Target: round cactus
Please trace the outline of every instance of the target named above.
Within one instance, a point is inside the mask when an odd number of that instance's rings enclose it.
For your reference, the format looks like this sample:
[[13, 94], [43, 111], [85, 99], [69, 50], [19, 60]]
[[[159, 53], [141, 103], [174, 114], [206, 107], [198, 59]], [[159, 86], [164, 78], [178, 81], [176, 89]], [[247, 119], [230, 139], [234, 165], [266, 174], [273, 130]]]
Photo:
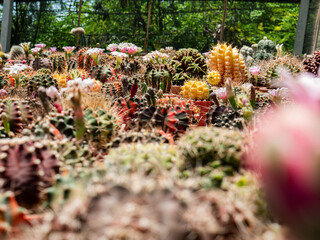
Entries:
[[27, 85], [27, 89], [29, 93], [32, 93], [37, 91], [39, 87], [49, 88], [51, 86], [58, 88], [58, 84], [57, 80], [50, 75], [46, 75], [46, 74], [44, 75], [36, 75], [32, 77], [29, 81]]
[[101, 89], [102, 91], [106, 96], [107, 97], [120, 97], [124, 95], [124, 88], [122, 82], [108, 82], [104, 84], [103, 85]]
[[219, 72], [214, 70], [212, 71], [211, 71], [208, 73], [207, 80], [211, 85], [218, 86], [221, 82], [221, 76]]
[[54, 177], [59, 171], [59, 161], [55, 155], [47, 146], [44, 142], [40, 142], [26, 137], [16, 139], [6, 139], [0, 140], [0, 149], [1, 153], [0, 160], [0, 168], [1, 166], [0, 178], [3, 180], [2, 185], [2, 189], [14, 191], [18, 202], [21, 206], [31, 207], [37, 204], [41, 201], [43, 190], [54, 182]]
[[90, 77], [95, 79], [98, 80], [103, 83], [108, 81], [107, 80], [113, 75], [113, 72], [111, 68], [107, 66], [103, 66], [105, 67], [93, 67], [90, 72]]
[[211, 127], [212, 128], [198, 128], [191, 131], [182, 137], [178, 145], [185, 165], [187, 168], [188, 166], [195, 167], [201, 165], [206, 165], [214, 162], [218, 162], [222, 165], [226, 165], [230, 166], [236, 170], [240, 167], [245, 148], [244, 147], [244, 137], [242, 133], [238, 131], [224, 129]]
[[190, 98], [194, 100], [205, 100], [209, 98], [209, 89], [206, 83], [202, 81], [192, 80], [190, 80], [184, 84], [181, 89], [181, 95], [185, 98]]

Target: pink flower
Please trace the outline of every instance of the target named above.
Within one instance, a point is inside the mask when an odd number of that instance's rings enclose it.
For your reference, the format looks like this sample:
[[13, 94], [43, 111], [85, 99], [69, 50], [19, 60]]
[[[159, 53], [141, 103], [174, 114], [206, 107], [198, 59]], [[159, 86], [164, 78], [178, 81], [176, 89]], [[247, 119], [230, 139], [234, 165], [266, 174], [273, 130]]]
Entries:
[[63, 47], [64, 51], [69, 54], [73, 52], [74, 51], [76, 47], [66, 46], [67, 47]]
[[0, 92], [0, 97], [5, 97], [9, 94], [8, 93], [5, 89], [1, 89]]
[[287, 89], [285, 88], [279, 88], [277, 89], [269, 90], [267, 94], [266, 94], [272, 102], [277, 103], [275, 104], [280, 104], [282, 100], [286, 97], [287, 93]]
[[52, 99], [59, 98], [60, 96], [60, 94], [56, 87], [52, 86], [50, 86], [50, 87], [46, 89], [46, 92], [47, 96], [48, 96]]
[[52, 53], [56, 52], [57, 48], [55, 47], [51, 47], [50, 49]]
[[127, 53], [127, 47], [122, 47], [121, 50], [122, 53]]
[[40, 43], [42, 44], [35, 44], [35, 47], [40, 49], [40, 50], [44, 48], [45, 48], [46, 44]]
[[254, 67], [250, 67], [249, 70], [252, 75], [257, 75], [259, 73], [260, 69], [260, 67], [258, 66], [252, 66]]
[[271, 209], [277, 218], [287, 224], [297, 236], [297, 239], [302, 239], [306, 240], [318, 238], [310, 238], [310, 233], [317, 234], [314, 236], [319, 236], [320, 222], [320, 180], [319, 175], [320, 157], [320, 117], [318, 113], [309, 109], [304, 106], [299, 104], [286, 106], [277, 110], [274, 109], [265, 115], [259, 125], [252, 141], [253, 145], [248, 160], [248, 165], [260, 175], [264, 186], [267, 200]]
[[26, 60], [22, 60], [21, 62], [22, 64], [26, 64], [28, 62]]
[[31, 50], [33, 54], [38, 54], [41, 49], [42, 48], [34, 47], [36, 48], [32, 48]]
[[134, 55], [136, 52], [136, 48], [132, 46], [133, 47], [130, 47], [126, 50], [128, 50], [128, 54], [130, 55]]
[[221, 100], [226, 101], [227, 101], [227, 97], [226, 90], [225, 88], [221, 88], [215, 91], [216, 94]]

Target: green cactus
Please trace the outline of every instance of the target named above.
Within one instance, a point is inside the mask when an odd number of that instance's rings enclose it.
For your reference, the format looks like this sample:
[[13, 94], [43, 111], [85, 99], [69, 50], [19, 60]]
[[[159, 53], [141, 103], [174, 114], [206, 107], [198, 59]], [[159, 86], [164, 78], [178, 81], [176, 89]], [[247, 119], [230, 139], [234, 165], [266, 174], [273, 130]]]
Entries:
[[50, 75], [45, 74], [43, 75], [36, 75], [32, 77], [29, 81], [27, 85], [27, 89], [30, 94], [37, 91], [39, 87], [49, 88], [51, 86], [58, 88], [58, 84], [56, 79], [55, 79]]
[[93, 67], [90, 72], [90, 77], [100, 81], [103, 83], [105, 82], [113, 75], [112, 70], [111, 68], [107, 66], [101, 67], [95, 66], [97, 67]]
[[242, 162], [242, 158], [245, 150], [244, 136], [242, 132], [237, 131], [211, 127], [209, 128], [198, 128], [193, 130], [189, 132], [181, 138], [178, 144], [183, 161], [183, 166], [187, 168], [189, 167], [204, 166], [214, 163], [218, 163], [224, 166], [228, 166], [235, 170], [238, 170]]
[[164, 65], [156, 67], [150, 64], [147, 68], [147, 70], [145, 74], [145, 80], [148, 86], [154, 88], [158, 90], [161, 89], [165, 93], [169, 93], [171, 89], [172, 81], [172, 74], [173, 70], [171, 69], [166, 65]]
[[53, 72], [57, 72], [61, 73], [65, 71], [66, 67], [66, 60], [64, 56], [60, 55], [54, 55], [50, 57], [51, 62], [52, 60], [53, 66]]
[[254, 59], [259, 60], [269, 60], [272, 56], [276, 49], [276, 44], [271, 40], [270, 40], [266, 37], [264, 37], [264, 39], [260, 41], [259, 40], [258, 47], [257, 51], [254, 57]]

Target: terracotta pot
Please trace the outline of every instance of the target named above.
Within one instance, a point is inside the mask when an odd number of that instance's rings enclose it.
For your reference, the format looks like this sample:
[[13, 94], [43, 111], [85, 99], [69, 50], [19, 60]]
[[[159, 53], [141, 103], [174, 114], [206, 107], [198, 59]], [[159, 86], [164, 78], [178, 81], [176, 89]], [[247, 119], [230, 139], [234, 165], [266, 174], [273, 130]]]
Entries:
[[193, 101], [193, 104], [199, 109], [200, 113], [200, 118], [198, 124], [198, 126], [206, 126], [206, 115], [208, 112], [212, 104], [212, 102], [210, 101]]
[[179, 95], [181, 91], [181, 86], [172, 85], [171, 88], [171, 92], [172, 94], [176, 94]]

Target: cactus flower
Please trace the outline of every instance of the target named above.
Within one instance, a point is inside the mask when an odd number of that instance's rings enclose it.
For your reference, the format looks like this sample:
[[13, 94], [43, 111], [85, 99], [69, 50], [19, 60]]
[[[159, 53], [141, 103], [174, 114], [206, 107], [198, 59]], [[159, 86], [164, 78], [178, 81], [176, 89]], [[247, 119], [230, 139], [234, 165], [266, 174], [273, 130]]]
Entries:
[[231, 105], [234, 109], [236, 112], [238, 108], [236, 103], [234, 91], [231, 84], [231, 80], [229, 77], [226, 81], [226, 94], [229, 101]]
[[260, 67], [258, 66], [254, 66], [249, 68], [249, 72], [254, 76], [256, 84], [257, 84], [258, 80], [257, 76], [260, 70]]
[[48, 96], [52, 99], [58, 99], [60, 96], [60, 94], [56, 87], [52, 86], [50, 86], [50, 87], [46, 89], [46, 92], [47, 96]]
[[130, 46], [127, 50], [129, 55], [134, 55], [136, 53], [136, 49], [133, 45], [131, 48]]
[[320, 233], [320, 179], [319, 175], [320, 157], [320, 108], [319, 103], [320, 97], [320, 86], [319, 81], [312, 81], [315, 79], [304, 74], [296, 80], [286, 72], [282, 72], [281, 76], [284, 80], [296, 102], [293, 104], [274, 109], [264, 116], [255, 132], [253, 140], [254, 144], [251, 149], [248, 160], [248, 165], [258, 173], [260, 174], [266, 195], [267, 201], [274, 215], [281, 221], [289, 226], [296, 240], [314, 240], [319, 239]]
[[36, 47], [34, 48], [32, 48], [31, 51], [36, 58], [39, 58], [39, 52], [42, 50], [40, 48]]
[[120, 49], [122, 53], [127, 53], [127, 47], [123, 47]]
[[267, 94], [266, 94], [272, 102], [276, 104], [280, 104], [285, 97], [286, 97], [287, 93], [287, 89], [285, 88], [279, 88], [277, 89], [269, 90]]
[[55, 53], [57, 49], [56, 47], [51, 47], [50, 49], [52, 53]]
[[73, 47], [69, 46], [65, 46], [67, 47], [63, 47], [64, 51], [68, 53], [68, 54], [72, 53], [75, 49], [77, 47], [71, 46]]
[[45, 48], [46, 46], [46, 44], [41, 43], [39, 44], [35, 44], [35, 47], [42, 49], [41, 50]]
[[91, 56], [94, 60], [97, 66], [98, 64], [98, 56], [103, 53], [104, 49], [98, 48], [92, 48], [88, 49], [86, 53]]

